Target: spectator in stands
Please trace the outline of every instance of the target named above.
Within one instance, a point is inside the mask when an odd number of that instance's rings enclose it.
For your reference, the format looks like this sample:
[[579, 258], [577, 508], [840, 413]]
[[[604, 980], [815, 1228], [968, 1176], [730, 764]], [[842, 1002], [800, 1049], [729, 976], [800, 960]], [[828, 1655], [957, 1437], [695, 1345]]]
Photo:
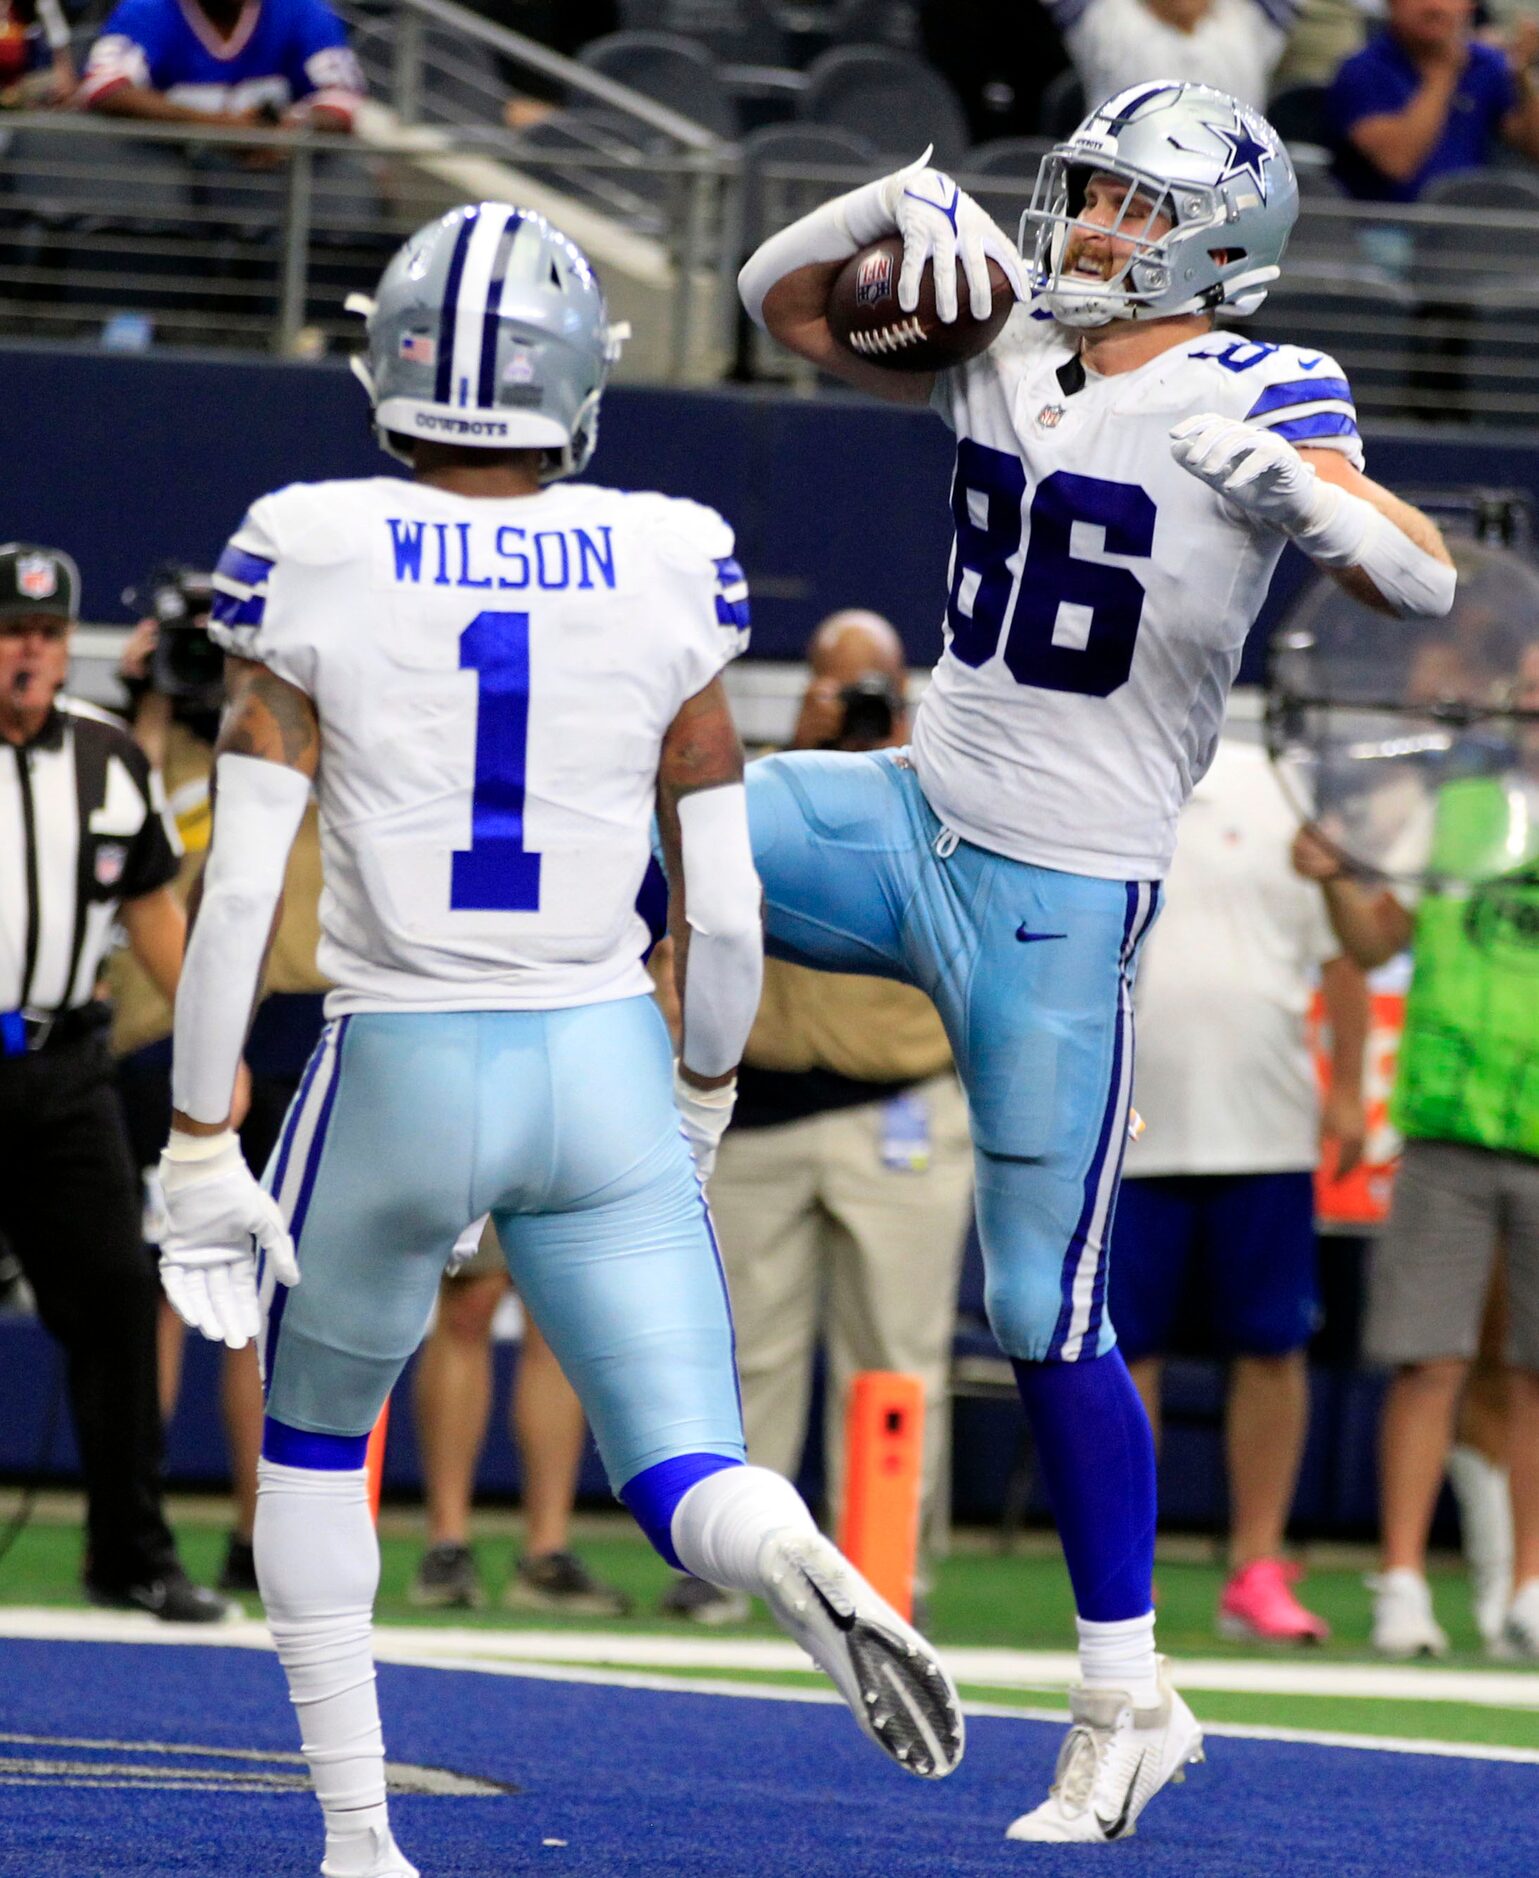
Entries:
[[0, 108], [37, 108], [62, 103], [75, 89], [76, 80], [68, 25], [58, 0], [0, 0]]
[[[1360, 1158], [1366, 1127], [1361, 1085], [1369, 1005], [1364, 974], [1338, 952], [1319, 894], [1294, 875], [1288, 858], [1297, 823], [1261, 747], [1226, 737], [1184, 811], [1161, 919], [1143, 951], [1134, 998], [1139, 1037], [1133, 1099], [1148, 1129], [1128, 1150], [1114, 1231], [1110, 1309], [1123, 1350], [1158, 1433], [1162, 1360], [1180, 1344], [1185, 1312], [1202, 1308], [1231, 1366], [1227, 1410], [1231, 1574], [1220, 1599], [1219, 1622], [1225, 1633], [1291, 1644], [1322, 1640], [1329, 1627], [1296, 1598], [1282, 1546], [1307, 1430], [1309, 1394], [1306, 1351], [1319, 1315], [1313, 1181], [1322, 1132], [1333, 1142], [1339, 1172]], [[1332, 1042], [1332, 1072], [1323, 1114], [1306, 1030], [1315, 983], [1323, 985]]]
[[[410, 1591], [411, 1602], [427, 1608], [476, 1608], [484, 1601], [469, 1540], [475, 1476], [491, 1413], [493, 1320], [510, 1287], [509, 1269], [490, 1220], [477, 1222], [462, 1238], [440, 1288], [436, 1322], [421, 1350], [414, 1376], [415, 1405], [430, 1542]], [[631, 1605], [626, 1594], [598, 1580], [570, 1547], [570, 1525], [587, 1429], [581, 1404], [537, 1326], [526, 1314], [509, 1412], [510, 1430], [521, 1461], [525, 1545], [504, 1590], [503, 1602], [511, 1608], [592, 1616], [625, 1616]]]
[[[169, 561], [152, 570], [137, 597], [145, 611], [119, 659], [134, 737], [161, 778], [185, 853], [172, 890], [183, 904], [203, 866], [211, 825], [210, 779], [223, 689], [224, 656], [206, 635], [213, 588], [209, 574]], [[282, 1122], [323, 1024], [325, 981], [316, 964], [321, 866], [317, 814], [312, 801], [289, 858], [282, 910], [246, 1052], [251, 1098], [240, 1126], [241, 1148], [249, 1166], [260, 1176], [276, 1146]], [[154, 1171], [170, 1125], [171, 1003], [130, 953], [119, 951], [108, 969], [114, 1014], [111, 1044], [136, 1167]], [[263, 1407], [255, 1345], [223, 1353], [222, 1407], [231, 1465], [234, 1516], [218, 1587], [234, 1593], [257, 1593], [251, 1543]], [[178, 1400], [185, 1325], [162, 1296], [159, 1343], [161, 1404], [168, 1420]]]
[[1438, 177], [1486, 166], [1500, 141], [1539, 161], [1539, 101], [1528, 69], [1539, 47], [1539, 19], [1527, 18], [1514, 25], [1503, 47], [1472, 38], [1473, 0], [1389, 0], [1386, 28], [1339, 68], [1323, 107], [1336, 157], [1336, 176], [1349, 193], [1365, 201], [1414, 202]]
[[78, 104], [122, 117], [195, 125], [349, 128], [365, 86], [341, 21], [321, 0], [166, 0], [119, 0], [90, 51]]
[[[829, 1362], [823, 1450], [830, 1518], [837, 1524], [843, 1485], [844, 1417], [850, 1380], [861, 1369], [891, 1369], [918, 1375], [924, 1383], [926, 1530], [946, 1516], [940, 1493], [949, 1434], [947, 1374], [973, 1164], [964, 1105], [939, 1017], [923, 993], [882, 980], [817, 973], [768, 960], [761, 1006], [740, 1073], [734, 1123], [723, 1141], [709, 1192], [734, 1309], [746, 1437], [750, 1459], [794, 1477], [806, 1439], [814, 1350], [821, 1339]], [[901, 745], [908, 736], [903, 648], [890, 623], [870, 612], [844, 611], [822, 623], [809, 646], [812, 675], [792, 738], [795, 748], [859, 750]], [[746, 1611], [746, 1598], [681, 1578], [663, 1608], [695, 1621], [722, 1622]]]
[[[1425, 1574], [1428, 1533], [1447, 1461], [1459, 1400], [1477, 1344], [1498, 1245], [1504, 1248], [1508, 1288], [1509, 1450], [1514, 1588], [1498, 1644], [1506, 1653], [1539, 1658], [1539, 1103], [1532, 1070], [1539, 1057], [1539, 1000], [1533, 995], [1539, 888], [1531, 830], [1539, 805], [1539, 728], [1521, 727], [1515, 764], [1506, 774], [1474, 777], [1440, 791], [1433, 820], [1432, 882], [1415, 903], [1356, 878], [1335, 848], [1312, 829], [1299, 835], [1293, 855], [1300, 873], [1323, 883], [1330, 916], [1344, 948], [1369, 967], [1411, 946], [1413, 965], [1391, 1117], [1407, 1139], [1388, 1226], [1374, 1249], [1366, 1342], [1371, 1356], [1394, 1367], [1381, 1429], [1382, 1573], [1374, 1582], [1373, 1645], [1388, 1655], [1443, 1654], [1449, 1641], [1435, 1617]], [[1513, 702], [1539, 712], [1539, 642], [1519, 660]]]
[[1091, 106], [1130, 86], [1163, 81], [1200, 82], [1218, 88], [1261, 110], [1265, 107], [1271, 75], [1282, 56], [1297, 9], [1297, 0], [1042, 0], [1060, 30]]

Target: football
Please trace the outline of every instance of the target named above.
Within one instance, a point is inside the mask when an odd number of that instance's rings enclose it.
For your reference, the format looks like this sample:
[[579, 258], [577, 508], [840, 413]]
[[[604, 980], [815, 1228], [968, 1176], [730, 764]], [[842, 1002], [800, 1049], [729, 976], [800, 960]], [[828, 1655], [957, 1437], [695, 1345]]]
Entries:
[[980, 355], [996, 339], [1015, 303], [1012, 287], [1000, 266], [991, 259], [988, 263], [993, 299], [988, 319], [978, 320], [970, 312], [968, 291], [960, 259], [957, 263], [958, 313], [953, 323], [942, 322], [937, 311], [933, 265], [927, 265], [921, 279], [918, 305], [912, 314], [900, 310], [897, 288], [903, 253], [903, 238], [892, 234], [852, 255], [834, 280], [825, 314], [832, 334], [840, 344], [865, 361], [893, 371], [929, 372], [953, 366]]

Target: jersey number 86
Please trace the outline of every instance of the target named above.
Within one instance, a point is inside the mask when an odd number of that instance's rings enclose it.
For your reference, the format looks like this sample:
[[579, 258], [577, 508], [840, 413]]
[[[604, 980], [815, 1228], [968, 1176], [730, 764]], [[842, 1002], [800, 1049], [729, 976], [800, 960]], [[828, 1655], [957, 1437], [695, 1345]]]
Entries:
[[1030, 534], [1013, 609], [1011, 560], [1021, 546], [1026, 479], [1020, 458], [964, 439], [959, 442], [952, 495], [956, 540], [947, 611], [951, 653], [970, 668], [983, 666], [1003, 644], [1003, 662], [1019, 684], [1082, 695], [1106, 697], [1128, 681], [1145, 595], [1144, 585], [1131, 570], [1077, 558], [1070, 551], [1074, 523], [1101, 526], [1107, 553], [1145, 559], [1152, 553], [1156, 514], [1154, 501], [1138, 486], [1062, 471], [1052, 472], [1037, 486], [1030, 507]]

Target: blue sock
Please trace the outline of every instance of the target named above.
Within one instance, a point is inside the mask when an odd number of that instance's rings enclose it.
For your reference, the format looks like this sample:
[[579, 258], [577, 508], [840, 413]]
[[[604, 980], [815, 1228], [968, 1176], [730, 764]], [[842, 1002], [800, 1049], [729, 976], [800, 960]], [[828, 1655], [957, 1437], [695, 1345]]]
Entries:
[[655, 1549], [675, 1570], [686, 1571], [675, 1549], [672, 1537], [672, 1518], [681, 1500], [697, 1482], [721, 1470], [745, 1465], [741, 1458], [712, 1453], [689, 1453], [658, 1462], [625, 1482], [618, 1495]]
[[1147, 1416], [1120, 1351], [1116, 1347], [1097, 1358], [1069, 1363], [1013, 1362], [1019, 1390], [1034, 1437], [1044, 1485], [1055, 1516], [1080, 1618], [1096, 1622], [1116, 1622], [1146, 1615], [1151, 1610], [1156, 1508], [1156, 1472], [1153, 1439]]

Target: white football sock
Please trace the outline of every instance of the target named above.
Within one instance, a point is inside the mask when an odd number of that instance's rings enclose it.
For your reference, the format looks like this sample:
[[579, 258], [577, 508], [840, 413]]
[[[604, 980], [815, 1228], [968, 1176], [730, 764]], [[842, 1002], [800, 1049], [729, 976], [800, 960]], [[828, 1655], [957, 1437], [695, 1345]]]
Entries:
[[1158, 1677], [1154, 1637], [1155, 1615], [1152, 1609], [1145, 1616], [1113, 1622], [1094, 1622], [1081, 1618], [1077, 1619], [1081, 1676], [1085, 1689], [1117, 1689], [1128, 1694], [1135, 1708], [1147, 1709], [1156, 1706], [1159, 1700]]
[[253, 1540], [258, 1581], [268, 1621], [300, 1725], [302, 1749], [326, 1820], [328, 1872], [368, 1872], [376, 1855], [373, 1832], [388, 1832], [383, 1746], [372, 1652], [372, 1610], [379, 1579], [379, 1553], [363, 1471], [310, 1470], [263, 1461], [258, 1464], [258, 1498]]
[[689, 1572], [719, 1587], [757, 1593], [762, 1589], [757, 1563], [761, 1543], [771, 1532], [789, 1527], [812, 1535], [817, 1529], [808, 1508], [792, 1484], [766, 1468], [734, 1464], [705, 1477], [687, 1491], [675, 1509], [669, 1532], [677, 1555]]

